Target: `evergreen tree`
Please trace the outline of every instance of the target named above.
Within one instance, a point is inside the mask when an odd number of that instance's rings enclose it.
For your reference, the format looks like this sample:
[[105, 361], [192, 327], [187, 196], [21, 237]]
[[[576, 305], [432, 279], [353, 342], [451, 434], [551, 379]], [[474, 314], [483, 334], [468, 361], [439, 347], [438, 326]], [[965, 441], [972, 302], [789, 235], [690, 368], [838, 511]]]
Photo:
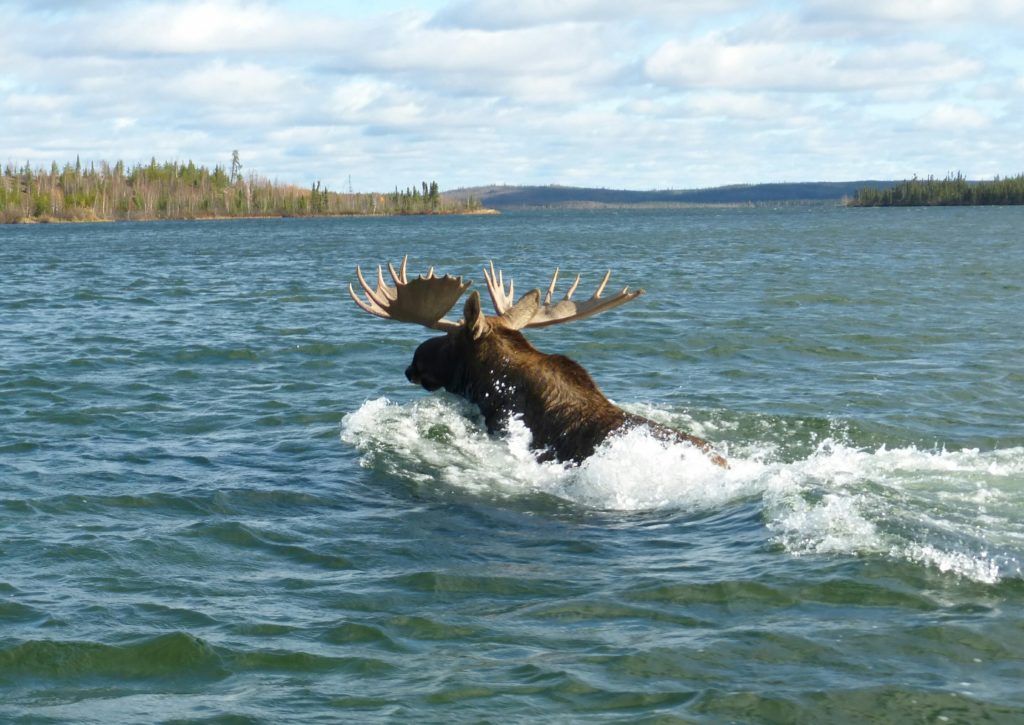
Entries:
[[171, 161], [160, 163], [152, 156], [148, 164], [137, 163], [129, 168], [119, 159], [112, 167], [106, 162], [92, 163], [84, 173], [78, 156], [74, 164], [65, 163], [62, 169], [55, 160], [49, 167], [32, 168], [28, 161], [21, 169], [8, 162], [0, 179], [0, 222], [14, 222], [25, 218], [74, 220], [99, 219], [109, 220], [254, 215], [420, 214], [471, 210], [480, 204], [474, 199], [451, 205], [444, 204], [436, 181], [410, 186], [387, 195], [332, 192], [319, 180], [306, 189], [270, 181], [253, 173], [243, 180], [237, 158], [233, 159], [234, 182], [223, 166], [217, 165], [212, 169], [187, 162]]

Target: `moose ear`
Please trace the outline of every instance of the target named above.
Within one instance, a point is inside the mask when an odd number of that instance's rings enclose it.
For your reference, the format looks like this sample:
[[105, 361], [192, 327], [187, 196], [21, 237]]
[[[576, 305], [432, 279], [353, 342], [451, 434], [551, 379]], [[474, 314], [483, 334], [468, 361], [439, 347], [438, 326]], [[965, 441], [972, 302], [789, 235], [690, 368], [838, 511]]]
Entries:
[[489, 332], [490, 327], [481, 309], [480, 295], [475, 289], [467, 299], [464, 308], [464, 319], [467, 331], [469, 332], [473, 340], [478, 340]]

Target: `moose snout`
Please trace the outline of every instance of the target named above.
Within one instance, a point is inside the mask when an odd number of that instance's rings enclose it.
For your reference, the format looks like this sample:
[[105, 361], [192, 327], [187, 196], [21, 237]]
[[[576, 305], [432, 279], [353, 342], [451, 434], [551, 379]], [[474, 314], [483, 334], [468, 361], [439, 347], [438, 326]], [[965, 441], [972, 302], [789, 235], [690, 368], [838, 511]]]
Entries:
[[429, 371], [421, 371], [414, 362], [405, 371], [406, 378], [412, 383], [421, 386], [430, 393], [443, 387], [443, 383], [435, 378]]

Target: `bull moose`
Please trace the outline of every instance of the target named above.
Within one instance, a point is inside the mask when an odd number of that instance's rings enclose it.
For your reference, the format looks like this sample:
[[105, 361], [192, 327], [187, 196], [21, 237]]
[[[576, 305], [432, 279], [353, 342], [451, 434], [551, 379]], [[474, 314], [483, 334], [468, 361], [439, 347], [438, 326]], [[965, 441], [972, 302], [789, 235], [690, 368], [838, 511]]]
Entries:
[[557, 267], [542, 303], [540, 290], [529, 291], [513, 304], [514, 287], [510, 278], [506, 289], [503, 274], [491, 265], [483, 271], [496, 316], [483, 314], [479, 292], [472, 291], [464, 304], [463, 319], [456, 322], [444, 318], [472, 283], [449, 275], [435, 276], [432, 266], [426, 276], [407, 279], [407, 255], [398, 270], [387, 264], [394, 286], [385, 283], [382, 269], [378, 267], [376, 289], [368, 283], [357, 265], [356, 272], [365, 300], [348, 284], [351, 297], [361, 309], [376, 316], [397, 321], [417, 323], [446, 333], [420, 343], [405, 374], [409, 381], [431, 391], [443, 388], [470, 401], [480, 409], [489, 433], [502, 432], [512, 416], [519, 416], [532, 435], [532, 445], [541, 460], [581, 463], [611, 434], [641, 426], [660, 440], [693, 444], [717, 464], [726, 467], [726, 460], [714, 452], [706, 441], [625, 411], [608, 400], [583, 367], [565, 355], [540, 353], [519, 330], [543, 327], [586, 318], [627, 303], [643, 294], [643, 290], [629, 291], [628, 287], [606, 299], [601, 297], [611, 274], [609, 270], [591, 298], [580, 303], [571, 299], [581, 279], [578, 275], [563, 299], [551, 303], [559, 272]]

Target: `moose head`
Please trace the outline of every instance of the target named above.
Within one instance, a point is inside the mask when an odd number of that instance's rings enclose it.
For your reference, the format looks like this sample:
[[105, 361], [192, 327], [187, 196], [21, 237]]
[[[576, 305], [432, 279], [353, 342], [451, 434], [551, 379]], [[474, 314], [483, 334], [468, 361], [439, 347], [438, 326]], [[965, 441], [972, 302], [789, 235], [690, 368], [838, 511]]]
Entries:
[[[661, 439], [691, 443], [710, 453], [707, 442], [621, 410], [607, 399], [582, 367], [566, 356], [544, 354], [532, 346], [520, 331], [584, 319], [632, 301], [645, 292], [626, 288], [610, 297], [602, 297], [611, 274], [608, 270], [594, 294], [585, 301], [572, 300], [581, 279], [578, 275], [563, 298], [552, 302], [560, 271], [556, 268], [543, 300], [539, 289], [530, 290], [514, 303], [514, 287], [492, 263], [483, 272], [496, 315], [484, 315], [479, 294], [473, 290], [464, 304], [462, 320], [454, 321], [444, 318], [471, 284], [453, 276], [436, 277], [432, 267], [427, 274], [408, 280], [406, 255], [399, 270], [388, 264], [393, 286], [385, 282], [382, 268], [378, 267], [376, 289], [368, 283], [357, 265], [356, 272], [365, 300], [349, 285], [350, 296], [362, 310], [379, 317], [402, 322], [412, 322], [446, 333], [421, 343], [405, 373], [408, 380], [432, 392], [441, 388], [465, 398], [478, 406], [491, 433], [503, 430], [512, 416], [519, 416], [532, 434], [532, 447], [541, 451], [542, 458], [581, 462], [614, 431], [642, 425]], [[712, 458], [724, 466], [724, 460], [711, 452]]]

